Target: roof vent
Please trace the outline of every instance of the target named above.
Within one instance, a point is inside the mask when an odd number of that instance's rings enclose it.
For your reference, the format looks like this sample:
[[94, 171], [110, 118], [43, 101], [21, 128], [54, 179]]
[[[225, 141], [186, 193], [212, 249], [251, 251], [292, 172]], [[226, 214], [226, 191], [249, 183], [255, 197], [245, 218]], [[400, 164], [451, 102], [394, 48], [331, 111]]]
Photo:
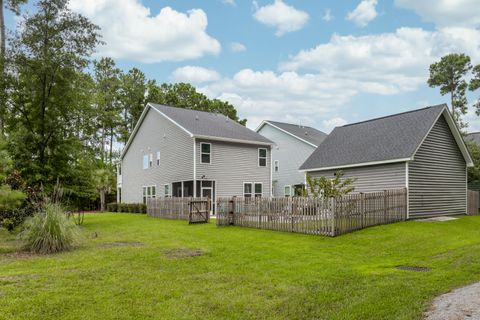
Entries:
[[196, 117], [195, 115], [195, 120], [199, 120], [198, 114]]
[[309, 132], [305, 131], [305, 135], [308, 135], [308, 133]]

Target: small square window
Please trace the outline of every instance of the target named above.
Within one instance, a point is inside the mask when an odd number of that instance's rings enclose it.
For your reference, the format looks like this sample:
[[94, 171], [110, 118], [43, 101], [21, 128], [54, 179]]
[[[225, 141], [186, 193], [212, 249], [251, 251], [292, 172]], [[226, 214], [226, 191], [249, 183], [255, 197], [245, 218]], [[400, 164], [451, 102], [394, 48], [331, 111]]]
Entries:
[[259, 148], [261, 149], [258, 149], [258, 165], [261, 167], [266, 167], [267, 163], [267, 149], [263, 148]]

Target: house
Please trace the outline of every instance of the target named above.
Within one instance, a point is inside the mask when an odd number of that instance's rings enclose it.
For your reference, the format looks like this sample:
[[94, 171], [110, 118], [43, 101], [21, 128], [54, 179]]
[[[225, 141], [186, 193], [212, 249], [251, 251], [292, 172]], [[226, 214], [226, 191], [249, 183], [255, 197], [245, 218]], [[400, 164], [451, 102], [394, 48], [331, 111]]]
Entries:
[[258, 127], [256, 131], [275, 143], [272, 149], [272, 158], [273, 162], [272, 169], [272, 182], [273, 196], [277, 197], [292, 196], [300, 195], [304, 186], [304, 173], [297, 171], [300, 166], [313, 152], [320, 144], [326, 138], [327, 134], [311, 127], [301, 125], [265, 120]]
[[416, 218], [445, 215], [466, 214], [467, 168], [473, 164], [462, 137], [446, 105], [443, 104], [335, 128], [325, 140], [305, 162], [300, 169], [313, 177], [324, 176], [332, 178], [337, 170], [343, 171], [345, 178], [350, 177], [357, 178], [354, 184], [355, 192], [381, 191], [387, 189], [407, 188], [408, 209], [406, 214], [410, 218]]
[[267, 197], [271, 195], [271, 148], [273, 144], [270, 140], [221, 114], [205, 112], [148, 103], [121, 154], [118, 191], [118, 201], [127, 203], [144, 202], [149, 198], [162, 197], [207, 197], [211, 198], [233, 196], [256, 197]]

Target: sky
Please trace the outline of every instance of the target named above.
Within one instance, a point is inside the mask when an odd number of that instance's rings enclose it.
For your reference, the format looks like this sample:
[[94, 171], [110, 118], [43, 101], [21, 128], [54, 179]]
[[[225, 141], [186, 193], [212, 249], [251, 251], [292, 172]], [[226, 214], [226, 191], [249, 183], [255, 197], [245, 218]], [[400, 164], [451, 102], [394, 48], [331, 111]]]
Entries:
[[[241, 118], [248, 118], [247, 126], [253, 129], [264, 119], [296, 123], [315, 127], [328, 133], [336, 126], [447, 102], [450, 97], [439, 95], [439, 88], [429, 88], [427, 84], [429, 65], [445, 54], [455, 52], [469, 54], [473, 64], [480, 64], [480, 0], [317, 0], [205, 0], [201, 1], [125, 0], [70, 0], [70, 7], [73, 11], [83, 14], [100, 27], [105, 45], [98, 47], [94, 57], [111, 56], [125, 72], [133, 67], [139, 68], [150, 78], [161, 82], [190, 82], [209, 97], [227, 100], [235, 106]], [[469, 124], [468, 131], [480, 131], [480, 119], [471, 107], [465, 119]], [[468, 95], [470, 104], [480, 97], [479, 91]], [[10, 26], [15, 21], [10, 17]]]

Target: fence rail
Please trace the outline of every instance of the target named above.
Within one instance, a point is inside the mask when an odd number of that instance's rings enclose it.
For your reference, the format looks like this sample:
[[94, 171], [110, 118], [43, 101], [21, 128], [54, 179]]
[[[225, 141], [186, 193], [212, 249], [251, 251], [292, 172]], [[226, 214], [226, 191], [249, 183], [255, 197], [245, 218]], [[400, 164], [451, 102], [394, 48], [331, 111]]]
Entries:
[[407, 206], [406, 189], [397, 189], [377, 192], [352, 194], [340, 197], [328, 199], [306, 198], [221, 198], [217, 199], [217, 226], [231, 225], [283, 231], [334, 236], [376, 225], [391, 223], [406, 220]]
[[191, 221], [191, 203], [194, 202], [196, 203], [209, 201], [208, 198], [199, 198], [187, 197], [183, 198], [176, 197], [164, 198], [147, 199], [147, 214], [153, 217], [173, 219]]

